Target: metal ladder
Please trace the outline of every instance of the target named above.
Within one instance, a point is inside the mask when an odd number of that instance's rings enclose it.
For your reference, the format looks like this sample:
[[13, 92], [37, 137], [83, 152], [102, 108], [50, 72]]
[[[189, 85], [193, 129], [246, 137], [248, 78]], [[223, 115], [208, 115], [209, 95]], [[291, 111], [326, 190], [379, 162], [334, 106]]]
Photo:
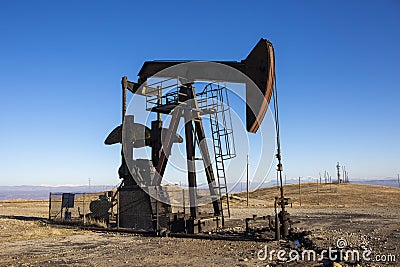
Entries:
[[[216, 89], [213, 89], [211, 84], [211, 90], [209, 90], [210, 97], [209, 98], [212, 102], [211, 106], [215, 109], [215, 112], [210, 114], [210, 121], [214, 152], [216, 171], [218, 184], [217, 185], [220, 201], [220, 208], [222, 217], [224, 217], [224, 211], [222, 198], [225, 194], [228, 216], [230, 218], [230, 209], [228, 192], [224, 160], [229, 159], [235, 156], [235, 153], [231, 153], [230, 137], [233, 133], [231, 129], [227, 126], [225, 112], [229, 112], [228, 113], [230, 117], [229, 111], [230, 112], [228, 103], [225, 103], [229, 100], [227, 98], [224, 103], [223, 90], [227, 88], [222, 87], [218, 84]], [[233, 148], [234, 150], [234, 143]]]
[[[217, 179], [217, 185], [219, 196], [221, 200], [220, 203], [221, 207], [220, 208], [222, 216], [224, 216], [223, 202], [222, 200], [224, 194], [226, 198], [227, 209], [228, 213], [228, 217], [230, 217], [229, 199], [228, 194], [224, 161], [222, 150], [220, 129], [218, 121], [213, 119], [214, 118], [210, 118], [210, 122], [212, 131], [212, 137], [214, 150], [215, 160]], [[209, 115], [213, 117], [217, 115]]]

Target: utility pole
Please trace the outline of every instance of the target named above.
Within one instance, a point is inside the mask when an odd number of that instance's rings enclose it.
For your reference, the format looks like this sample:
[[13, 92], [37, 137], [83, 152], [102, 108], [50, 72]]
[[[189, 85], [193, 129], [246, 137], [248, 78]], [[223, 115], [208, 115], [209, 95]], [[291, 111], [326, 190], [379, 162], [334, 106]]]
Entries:
[[341, 165], [340, 167], [339, 162], [337, 162], [337, 167], [336, 165], [337, 171], [337, 182], [339, 185], [340, 181], [340, 169]]
[[89, 176], [88, 181], [88, 182], [89, 192], [91, 188], [91, 179]]
[[318, 178], [317, 179], [317, 183], [316, 181], [317, 189], [317, 204], [320, 205], [319, 196], [319, 191]]
[[342, 182], [345, 183], [346, 183], [345, 168], [344, 164], [342, 167]]
[[[319, 172], [319, 183], [322, 184], [321, 172], [320, 174]], [[317, 181], [318, 183], [318, 180]]]
[[301, 179], [299, 175], [299, 203], [301, 207], [301, 183], [300, 179]]
[[400, 174], [396, 175], [398, 176], [398, 181], [399, 187], [400, 189]]
[[246, 193], [247, 197], [247, 207], [249, 207], [249, 156], [247, 155], [246, 173], [246, 192], [247, 194]]

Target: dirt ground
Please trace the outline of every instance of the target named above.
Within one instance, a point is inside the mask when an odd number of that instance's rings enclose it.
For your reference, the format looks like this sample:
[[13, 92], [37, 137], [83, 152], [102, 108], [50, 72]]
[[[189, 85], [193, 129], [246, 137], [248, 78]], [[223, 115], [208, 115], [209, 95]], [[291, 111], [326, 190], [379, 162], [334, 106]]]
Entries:
[[[292, 220], [301, 222], [293, 225], [294, 232], [301, 233], [305, 230], [309, 231], [308, 235], [295, 237], [288, 241], [283, 240], [266, 242], [213, 240], [165, 237], [147, 237], [130, 234], [85, 231], [46, 224], [48, 202], [17, 202], [13, 201], [0, 203], [0, 266], [7, 266], [179, 266], [358, 266], [400, 266], [400, 250], [399, 246], [400, 234], [400, 189], [394, 188], [363, 185], [323, 185], [318, 189], [319, 195], [314, 194], [315, 184], [303, 185], [302, 205], [300, 208], [298, 189], [296, 185], [286, 186], [287, 195], [293, 199], [292, 207], [288, 207]], [[267, 246], [267, 251], [283, 249], [288, 252], [293, 248], [300, 253], [306, 249], [314, 249], [319, 256], [323, 249], [336, 248], [338, 239], [344, 242], [346, 250], [370, 250], [369, 261], [361, 260], [357, 262], [345, 257], [335, 263], [326, 259], [320, 261], [302, 260], [289, 262], [281, 261], [276, 258], [261, 260]], [[250, 194], [250, 207], [247, 207], [242, 193], [232, 201], [232, 220], [250, 217], [254, 214], [261, 215], [273, 215], [272, 206], [276, 188], [256, 190]], [[376, 256], [382, 259], [384, 255], [387, 260], [378, 262]]]

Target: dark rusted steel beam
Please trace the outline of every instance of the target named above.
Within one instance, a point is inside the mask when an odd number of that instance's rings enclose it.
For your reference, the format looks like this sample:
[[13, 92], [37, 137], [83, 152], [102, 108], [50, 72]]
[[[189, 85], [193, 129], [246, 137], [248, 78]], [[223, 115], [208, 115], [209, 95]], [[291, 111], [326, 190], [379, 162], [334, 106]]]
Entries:
[[168, 158], [170, 155], [173, 142], [173, 139], [176, 135], [177, 129], [179, 125], [180, 118], [182, 117], [182, 108], [178, 106], [172, 112], [172, 116], [168, 130], [165, 138], [156, 169], [157, 172], [155, 178], [153, 185], [160, 185], [161, 183], [162, 178], [164, 174], [166, 166], [168, 162]]
[[189, 192], [190, 212], [191, 218], [194, 219], [197, 217], [197, 192], [196, 188], [197, 188], [196, 174], [195, 163], [195, 151], [194, 132], [191, 113], [191, 108], [185, 108], [184, 112], [185, 126], [185, 138], [186, 144], [187, 164]]

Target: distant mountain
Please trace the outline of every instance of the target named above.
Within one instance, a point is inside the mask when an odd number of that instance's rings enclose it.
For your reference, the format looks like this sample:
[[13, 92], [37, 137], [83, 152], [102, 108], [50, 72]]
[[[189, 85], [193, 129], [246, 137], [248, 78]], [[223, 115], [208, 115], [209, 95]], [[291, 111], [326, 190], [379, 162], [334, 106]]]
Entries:
[[388, 179], [370, 180], [356, 180], [352, 181], [353, 183], [362, 184], [378, 185], [383, 186], [399, 187], [399, 184], [397, 179], [389, 178]]
[[[116, 186], [108, 185], [98, 185], [89, 187], [87, 186], [73, 186], [69, 185], [59, 186], [35, 186], [23, 185], [21, 186], [0, 186], [0, 200], [45, 200], [49, 198], [49, 193], [94, 193], [113, 189]], [[398, 180], [393, 178], [377, 179], [373, 180], [359, 179], [354, 178], [350, 180], [350, 183], [359, 184], [366, 184], [384, 186], [399, 187]], [[237, 193], [246, 191], [246, 182], [240, 182], [238, 183], [228, 183], [228, 189], [229, 193]], [[276, 186], [277, 182], [275, 181], [271, 181], [262, 183], [256, 182], [249, 183], [249, 190], [252, 191], [261, 188]], [[316, 182], [315, 178], [306, 177], [300, 181], [303, 182]], [[298, 179], [287, 179], [285, 184], [293, 184], [298, 183]], [[199, 189], [208, 190], [208, 185], [199, 185]], [[285, 181], [283, 181], [284, 185]]]
[[87, 186], [35, 186], [24, 185], [20, 186], [0, 186], [0, 200], [44, 200], [49, 198], [49, 192], [56, 193], [91, 193], [103, 191], [110, 190], [114, 188], [114, 186], [108, 185], [102, 185], [90, 186], [90, 188]]

